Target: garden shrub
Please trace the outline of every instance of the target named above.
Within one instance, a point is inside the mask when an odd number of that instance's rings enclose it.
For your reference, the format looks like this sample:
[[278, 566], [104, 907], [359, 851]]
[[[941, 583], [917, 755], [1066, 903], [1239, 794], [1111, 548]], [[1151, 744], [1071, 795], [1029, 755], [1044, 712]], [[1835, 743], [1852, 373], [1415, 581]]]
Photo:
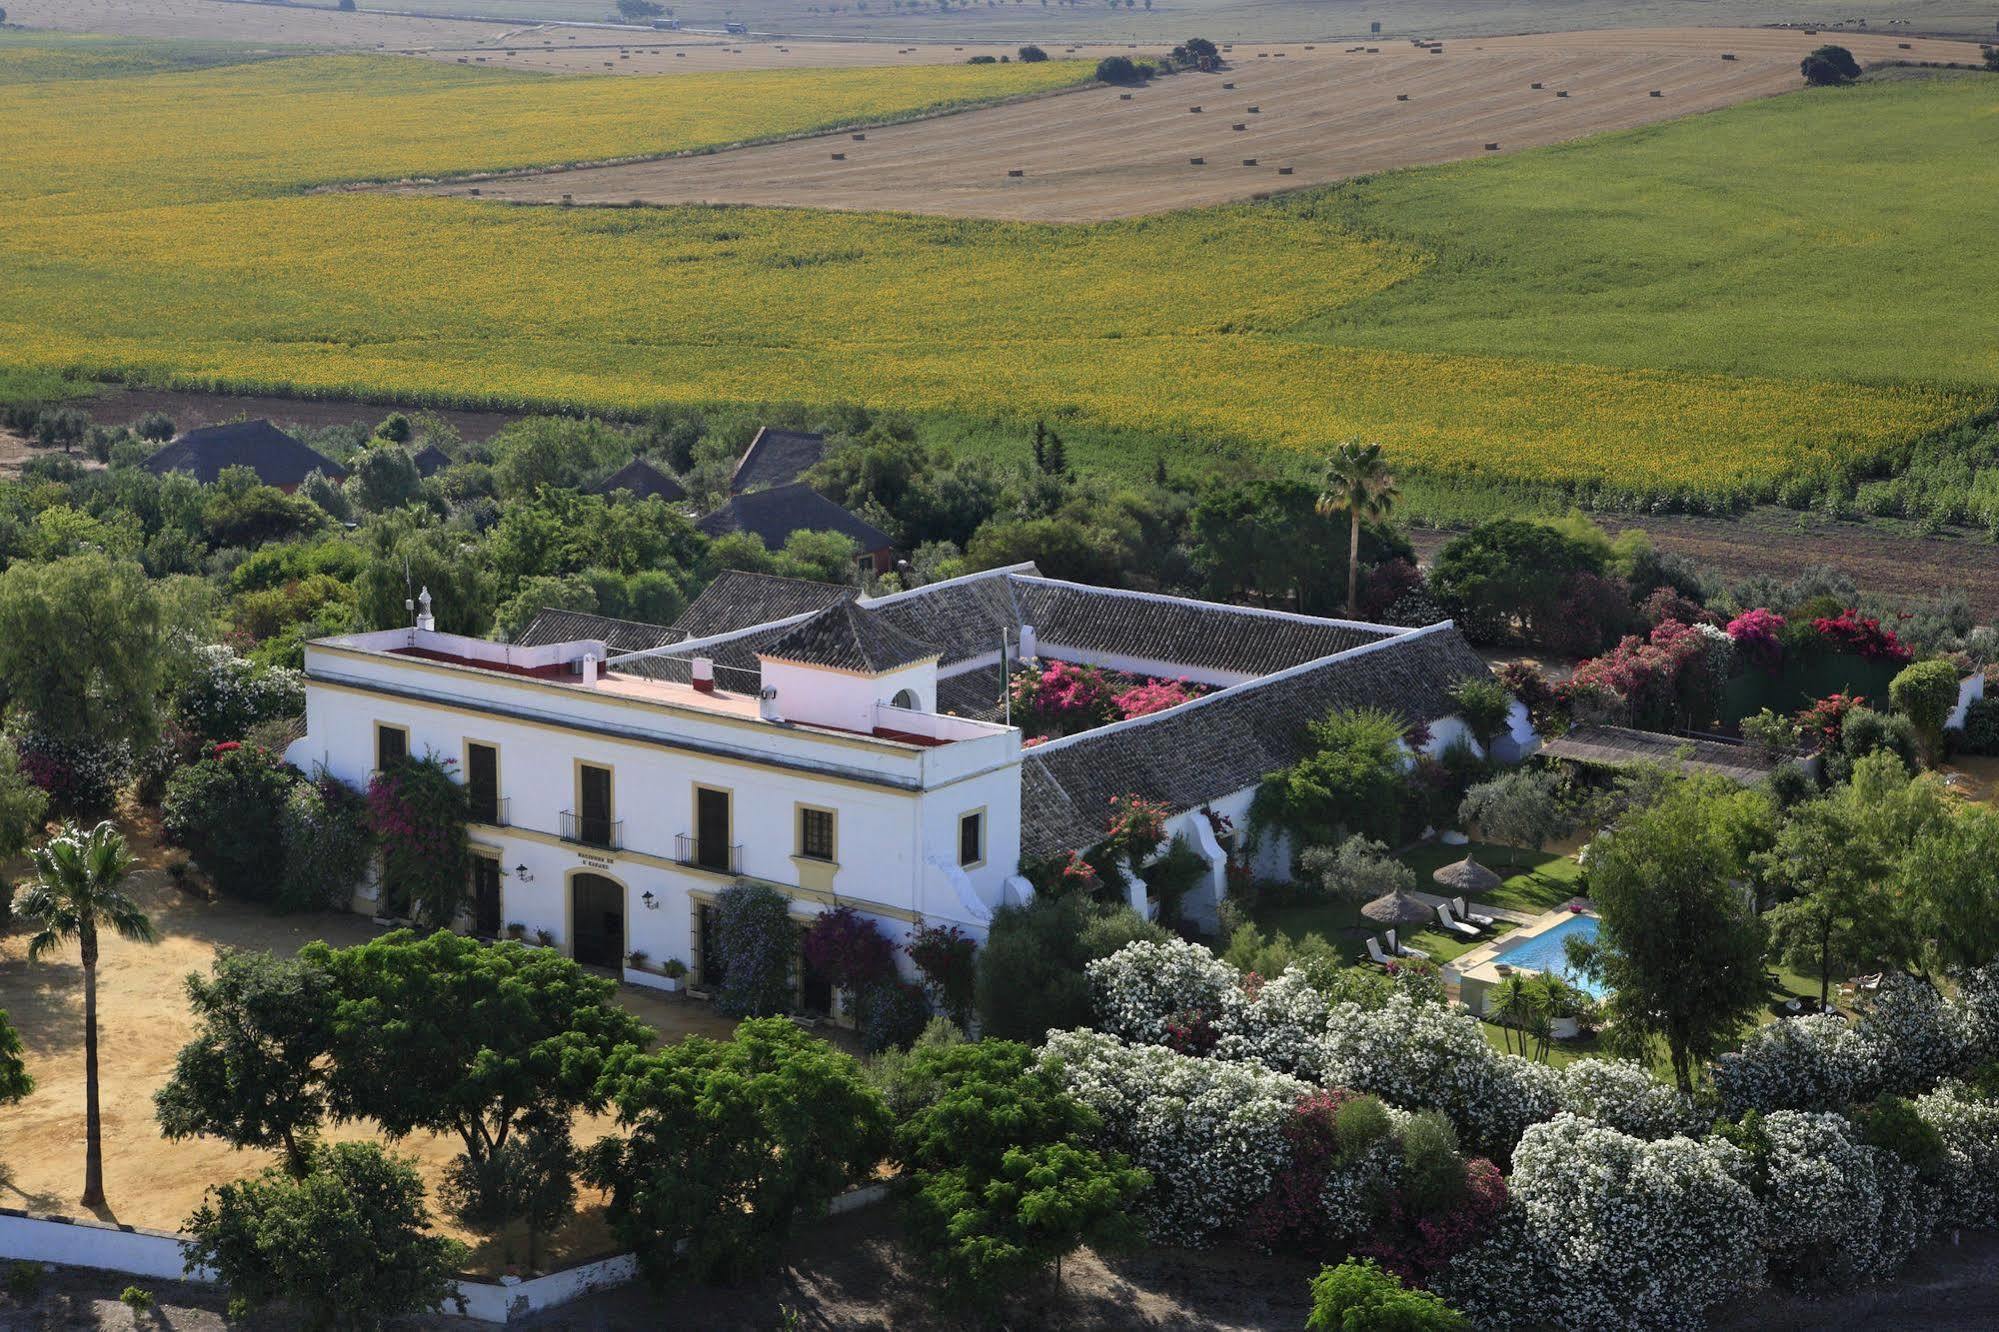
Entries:
[[1349, 1259], [1336, 1266], [1324, 1267], [1311, 1284], [1313, 1303], [1306, 1325], [1308, 1332], [1463, 1332], [1471, 1326], [1467, 1320], [1436, 1295], [1422, 1289], [1408, 1290], [1394, 1274], [1384, 1271], [1370, 1259]]
[[115, 808], [118, 790], [132, 767], [130, 751], [123, 743], [112, 743], [85, 737], [67, 738], [48, 732], [26, 729], [13, 736], [21, 772], [48, 794], [49, 814], [83, 820], [104, 816]]
[[969, 1022], [974, 996], [976, 972], [976, 942], [955, 925], [925, 925], [912, 932], [905, 948], [922, 981], [932, 1005], [961, 1027]]
[[803, 938], [803, 953], [806, 961], [835, 985], [855, 995], [895, 973], [894, 946], [874, 920], [845, 905], [817, 916]]
[[1969, 754], [1987, 756], [1999, 754], [1999, 696], [1974, 700], [1967, 709], [1964, 725], [1957, 742], [1959, 749]]
[[1954, 1228], [1999, 1228], [1999, 1103], [1975, 1095], [1961, 1083], [1949, 1082], [1914, 1100], [1914, 1108], [1925, 1124], [1936, 1132], [1946, 1155], [1938, 1186], [1940, 1223]]
[[469, 813], [465, 789], [451, 776], [457, 760], [427, 755], [422, 759], [404, 758], [372, 777], [367, 795], [371, 832], [381, 852], [381, 914], [418, 920], [437, 927], [448, 927], [458, 914], [466, 892], [472, 862], [465, 832]]
[[1462, 1255], [1441, 1275], [1434, 1288], [1484, 1328], [1550, 1328], [1565, 1332], [1593, 1332], [1610, 1326], [1692, 1331], [1707, 1327], [1707, 1311], [1755, 1287], [1762, 1277], [1758, 1202], [1741, 1177], [1747, 1167], [1743, 1152], [1727, 1143], [1676, 1137], [1650, 1143], [1565, 1113], [1526, 1130], [1514, 1154], [1507, 1213], [1490, 1241]]
[[908, 1048], [922, 1033], [931, 1017], [931, 1006], [921, 987], [904, 980], [891, 978], [879, 980], [863, 989], [856, 998], [856, 1021], [864, 1052], [871, 1055], [885, 1050]]
[[269, 752], [227, 741], [214, 747], [209, 756], [169, 778], [162, 806], [162, 824], [169, 841], [188, 850], [223, 894], [266, 903], [276, 901], [286, 873], [285, 809], [297, 777]]
[[935, 1062], [918, 1057], [926, 1050], [960, 1045], [966, 1042], [965, 1032], [947, 1017], [935, 1017], [928, 1022], [913, 1044], [908, 1049], [888, 1048], [870, 1059], [863, 1068], [869, 1082], [882, 1096], [895, 1122], [900, 1123], [935, 1101], [943, 1089]]
[[1921, 744], [1926, 761], [1934, 764], [1941, 756], [1945, 725], [1957, 702], [1959, 686], [1958, 670], [1949, 662], [1940, 658], [1909, 664], [1890, 683], [1890, 698], [1897, 710], [1910, 721]]
[[1186, 1037], [1177, 1033], [1192, 1024], [1203, 1024], [1212, 1031], [1240, 1029], [1240, 1010], [1247, 1005], [1236, 972], [1204, 947], [1178, 938], [1156, 943], [1133, 943], [1107, 958], [1090, 962], [1085, 969], [1091, 988], [1096, 1029], [1133, 1043], [1182, 1046]]
[[1649, 1140], [1681, 1135], [1698, 1136], [1708, 1121], [1699, 1107], [1641, 1065], [1626, 1061], [1585, 1057], [1555, 1070], [1561, 1109], [1634, 1137]]
[[368, 872], [373, 849], [368, 824], [368, 807], [364, 796], [323, 772], [318, 781], [294, 783], [281, 808], [281, 842], [284, 850], [283, 869], [274, 904], [281, 912], [344, 908]]
[[1039, 894], [1025, 906], [1005, 906], [996, 911], [985, 943], [976, 954], [974, 998], [984, 1035], [1036, 1043], [1050, 1031], [1089, 1025], [1092, 1011], [1090, 984], [1083, 970], [1090, 961], [1111, 955], [1134, 940], [1159, 941], [1168, 934], [1126, 906], [1107, 907], [1081, 895], [1050, 897]]
[[244, 739], [250, 728], [260, 722], [300, 716], [305, 711], [304, 678], [301, 672], [283, 668], [260, 668], [226, 645], [216, 644], [195, 648], [190, 669], [174, 698], [174, 714], [184, 726], [199, 738], [214, 742]]
[[1303, 1082], [1252, 1063], [1203, 1059], [1179, 1054], [1162, 1046], [1128, 1045], [1103, 1032], [1052, 1032], [1042, 1054], [1048, 1067], [1058, 1067], [1068, 1091], [1102, 1118], [1104, 1141], [1152, 1176], [1142, 1208], [1149, 1232], [1155, 1242], [1199, 1247], [1244, 1218], [1290, 1159], [1284, 1131], [1294, 1105], [1312, 1090]]
[[1837, 1114], [1779, 1111], [1762, 1117], [1754, 1151], [1756, 1190], [1763, 1206], [1763, 1243], [1773, 1274], [1794, 1288], [1811, 1291], [1842, 1290], [1883, 1278], [1900, 1269], [1934, 1227], [1935, 1193], [1918, 1185], [1915, 1172], [1891, 1153], [1856, 1141], [1851, 1124]]
[[790, 1011], [794, 997], [793, 966], [798, 950], [798, 933], [785, 896], [769, 885], [740, 880], [725, 888], [716, 900], [716, 944], [725, 972], [714, 1001], [717, 1011], [732, 1017], [772, 1016]]
[[1269, 775], [1258, 787], [1249, 815], [1253, 835], [1272, 828], [1291, 834], [1301, 845], [1332, 845], [1355, 833], [1382, 840], [1398, 839], [1401, 798], [1405, 786], [1403, 724], [1395, 715], [1373, 709], [1334, 710], [1308, 726], [1313, 751], [1291, 766]]

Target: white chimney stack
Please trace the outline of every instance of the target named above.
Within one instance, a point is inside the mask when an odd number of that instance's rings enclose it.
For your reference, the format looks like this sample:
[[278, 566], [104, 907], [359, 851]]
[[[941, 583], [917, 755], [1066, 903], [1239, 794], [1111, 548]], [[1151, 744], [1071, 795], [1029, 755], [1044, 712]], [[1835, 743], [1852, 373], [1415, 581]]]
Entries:
[[582, 659], [582, 682], [585, 687], [593, 687], [597, 684], [599, 675], [599, 658], [593, 653], [587, 653]]
[[773, 687], [765, 686], [759, 692], [759, 711], [760, 719], [771, 722], [781, 722], [783, 719], [777, 705], [778, 691]]
[[1038, 655], [1036, 628], [1030, 624], [1023, 624], [1020, 629], [1019, 644], [1019, 655], [1022, 660], [1034, 658]]
[[715, 692], [714, 663], [711, 657], [697, 656], [692, 659], [691, 666], [693, 689], [707, 694]]
[[421, 631], [429, 632], [435, 630], [435, 621], [431, 612], [432, 600], [426, 586], [422, 591], [418, 599], [418, 614], [416, 620], [416, 628]]

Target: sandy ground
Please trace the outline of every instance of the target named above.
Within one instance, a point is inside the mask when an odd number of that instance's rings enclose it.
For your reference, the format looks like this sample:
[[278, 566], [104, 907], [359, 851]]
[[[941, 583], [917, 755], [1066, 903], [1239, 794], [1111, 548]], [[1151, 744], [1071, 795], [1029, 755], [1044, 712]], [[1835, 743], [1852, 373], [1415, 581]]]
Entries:
[[[1057, 221], [1102, 219], [1207, 205], [1394, 168], [1513, 151], [1706, 110], [1799, 87], [1798, 60], [1822, 39], [1780, 30], [1665, 29], [1579, 33], [1444, 44], [1442, 54], [1405, 42], [1355, 48], [1323, 45], [1233, 46], [1221, 73], [1177, 75], [1130, 92], [1104, 86], [867, 131], [863, 141], [845, 132], [714, 154], [514, 176], [481, 185], [483, 197], [513, 202], [762, 204]], [[1976, 49], [1953, 41], [1845, 38], [1860, 59], [1966, 59]], [[406, 189], [462, 195], [471, 187], [461, 182]]]
[[[174, 888], [160, 868], [167, 859], [144, 816], [133, 816], [126, 825], [144, 867], [133, 889], [162, 937], [152, 947], [105, 938], [99, 966], [100, 1060], [107, 1206], [94, 1214], [105, 1221], [176, 1230], [209, 1186], [255, 1172], [272, 1158], [202, 1138], [172, 1144], [158, 1136], [151, 1096], [168, 1078], [177, 1051], [192, 1032], [182, 985], [187, 974], [207, 971], [219, 947], [266, 949], [288, 955], [315, 938], [340, 946], [366, 941], [382, 932], [367, 919], [351, 915], [275, 916], [242, 904], [201, 900]], [[31, 964], [25, 960], [27, 932], [18, 921], [0, 941], [0, 1004], [21, 1034], [37, 1090], [0, 1116], [0, 1201], [37, 1211], [81, 1215], [84, 1113], [81, 970], [73, 948]], [[673, 1040], [693, 1033], [725, 1038], [734, 1027], [704, 1004], [622, 987], [619, 1000]], [[610, 1248], [595, 1197], [585, 1192], [583, 1213], [547, 1248], [558, 1259], [582, 1258]], [[526, 1261], [518, 1236], [488, 1237], [456, 1229], [439, 1216], [439, 1228], [475, 1246], [471, 1271], [500, 1271], [509, 1260]], [[433, 1191], [444, 1167], [462, 1149], [457, 1139], [422, 1135], [394, 1147], [416, 1158]], [[578, 1120], [578, 1144], [592, 1142], [613, 1127], [606, 1117]], [[349, 1125], [328, 1136], [356, 1139], [371, 1136], [366, 1125]], [[18, 882], [25, 872], [19, 863], [6, 867]]]

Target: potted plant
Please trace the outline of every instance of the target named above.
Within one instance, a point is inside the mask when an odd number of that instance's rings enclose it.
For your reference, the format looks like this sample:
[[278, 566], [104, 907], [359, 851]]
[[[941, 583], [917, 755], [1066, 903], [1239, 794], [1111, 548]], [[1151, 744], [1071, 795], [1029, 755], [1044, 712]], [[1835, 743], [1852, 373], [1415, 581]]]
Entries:
[[517, 921], [508, 923], [505, 928], [506, 937], [517, 942], [524, 942], [526, 935], [526, 926], [522, 923]]
[[643, 950], [633, 950], [628, 953], [626, 962], [629, 969], [639, 971], [645, 971], [649, 955]]
[[634, 950], [627, 955], [624, 976], [625, 982], [651, 989], [676, 993], [680, 988], [679, 976], [685, 975], [685, 967], [674, 958], [656, 967], [648, 966], [648, 954], [640, 950]]
[[553, 948], [556, 943], [556, 939], [552, 931], [545, 928], [539, 928], [535, 931], [537, 947]]
[[670, 992], [677, 992], [684, 988], [685, 979], [689, 973], [688, 965], [680, 959], [676, 957], [667, 959], [660, 967], [660, 973], [663, 979], [662, 988]]

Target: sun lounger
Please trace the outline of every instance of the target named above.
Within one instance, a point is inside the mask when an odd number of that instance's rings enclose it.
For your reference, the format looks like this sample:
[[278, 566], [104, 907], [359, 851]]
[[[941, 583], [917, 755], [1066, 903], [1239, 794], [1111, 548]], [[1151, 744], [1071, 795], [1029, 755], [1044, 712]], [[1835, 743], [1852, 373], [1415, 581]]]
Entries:
[[1379, 965], [1386, 966], [1392, 960], [1388, 954], [1383, 951], [1380, 940], [1376, 936], [1370, 935], [1367, 939], [1367, 949], [1370, 959]]
[[1402, 944], [1399, 939], [1397, 931], [1389, 930], [1386, 936], [1390, 951], [1399, 957], [1420, 960], [1428, 960], [1430, 955], [1426, 951]]
[[1496, 924], [1495, 918], [1490, 915], [1475, 913], [1468, 909], [1466, 898], [1460, 897], [1452, 900], [1450, 904], [1455, 915], [1462, 922], [1484, 928], [1489, 928]]
[[1482, 932], [1479, 927], [1454, 919], [1450, 904], [1441, 904], [1436, 909], [1438, 918], [1442, 928], [1461, 937], [1477, 938]]

